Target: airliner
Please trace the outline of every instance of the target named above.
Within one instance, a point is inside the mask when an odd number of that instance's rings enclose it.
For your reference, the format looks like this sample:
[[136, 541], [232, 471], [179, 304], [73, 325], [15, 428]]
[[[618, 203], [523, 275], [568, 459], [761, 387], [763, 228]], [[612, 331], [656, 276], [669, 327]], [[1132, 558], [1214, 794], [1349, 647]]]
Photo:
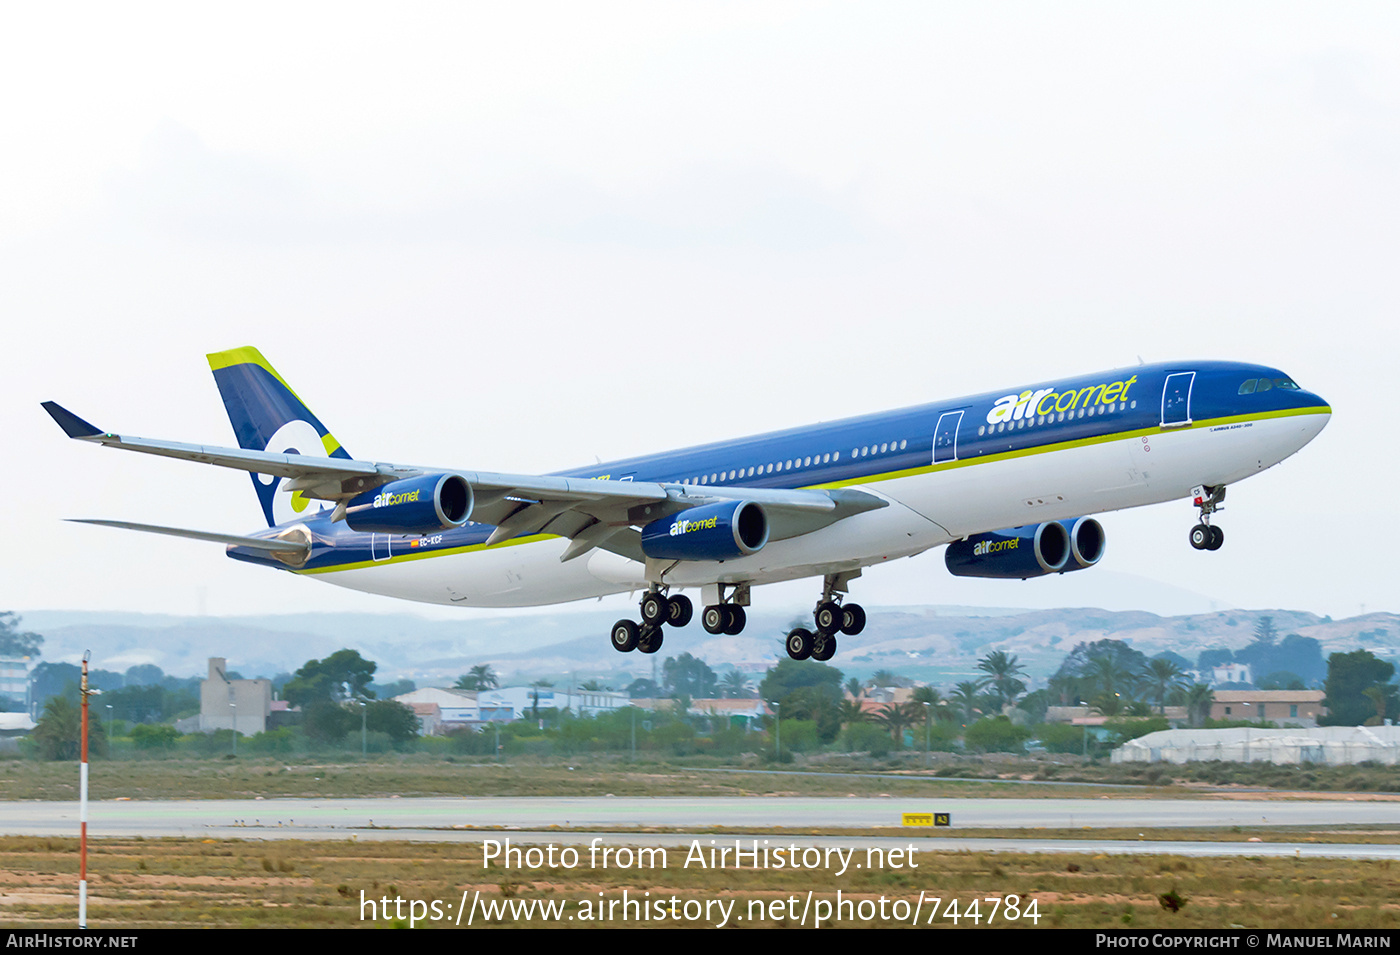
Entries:
[[755, 585], [805, 578], [821, 579], [811, 627], [794, 627], [784, 642], [792, 659], [831, 660], [839, 637], [861, 633], [867, 614], [847, 596], [864, 569], [945, 545], [946, 568], [960, 576], [1020, 579], [1084, 570], [1102, 559], [1107, 537], [1095, 514], [1186, 498], [1200, 514], [1188, 537], [1196, 550], [1218, 550], [1225, 536], [1214, 520], [1228, 486], [1281, 462], [1315, 438], [1331, 417], [1329, 404], [1274, 367], [1219, 361], [1154, 364], [1012, 387], [947, 401], [540, 475], [494, 473], [354, 459], [255, 348], [244, 347], [207, 356], [239, 447], [193, 445], [105, 432], [52, 401], [42, 406], [74, 440], [248, 471], [268, 528], [239, 536], [105, 519], [91, 523], [223, 543], [229, 556], [369, 592], [431, 603], [479, 607], [544, 605], [625, 592], [642, 593], [636, 618], [617, 621], [609, 637], [617, 651], [657, 652], [666, 626], [687, 626], [695, 609], [685, 590], [699, 594], [702, 627], [711, 634], [740, 634]]

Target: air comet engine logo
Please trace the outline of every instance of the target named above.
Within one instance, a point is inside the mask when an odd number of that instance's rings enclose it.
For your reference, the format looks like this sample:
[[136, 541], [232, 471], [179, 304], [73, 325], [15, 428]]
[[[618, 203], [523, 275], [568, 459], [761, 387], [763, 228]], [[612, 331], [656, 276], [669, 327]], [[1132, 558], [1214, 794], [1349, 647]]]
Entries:
[[416, 502], [419, 498], [420, 490], [399, 494], [377, 494], [373, 500], [372, 506], [376, 508]]

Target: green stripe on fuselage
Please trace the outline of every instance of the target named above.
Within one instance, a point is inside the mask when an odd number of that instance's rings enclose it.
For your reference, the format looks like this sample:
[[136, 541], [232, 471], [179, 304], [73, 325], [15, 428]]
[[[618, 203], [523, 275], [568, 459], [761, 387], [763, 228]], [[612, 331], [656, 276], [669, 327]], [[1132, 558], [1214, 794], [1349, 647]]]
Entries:
[[293, 573], [309, 575], [379, 566], [392, 563], [419, 560], [435, 557], [487, 550], [493, 550], [552, 539], [556, 539], [559, 535], [547, 534], [533, 534], [489, 545], [483, 543], [431, 550], [424, 550], [417, 553], [395, 554], [382, 560], [359, 561], [333, 566], [313, 568], [295, 569]]

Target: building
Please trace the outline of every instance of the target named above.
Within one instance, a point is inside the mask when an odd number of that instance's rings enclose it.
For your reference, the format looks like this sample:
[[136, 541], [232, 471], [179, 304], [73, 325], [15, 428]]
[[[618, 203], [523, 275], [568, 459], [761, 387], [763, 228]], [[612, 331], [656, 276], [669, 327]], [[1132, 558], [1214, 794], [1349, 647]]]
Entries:
[[1212, 668], [1212, 685], [1232, 684], [1247, 684], [1253, 682], [1250, 668], [1247, 664], [1229, 663]]
[[228, 679], [226, 658], [209, 658], [209, 676], [201, 682], [201, 709], [198, 722], [198, 732], [209, 733], [224, 729], [233, 729], [243, 735], [252, 735], [264, 732], [272, 709], [272, 696], [271, 681], [267, 679]]
[[1214, 720], [1243, 720], [1253, 722], [1272, 722], [1287, 726], [1316, 727], [1318, 716], [1327, 714], [1327, 709], [1323, 706], [1324, 692], [1320, 690], [1219, 690], [1214, 692], [1210, 718]]
[[30, 656], [20, 658], [0, 658], [0, 697], [15, 704], [27, 704], [29, 677], [34, 661]]
[[1332, 765], [1345, 765], [1371, 761], [1390, 766], [1400, 765], [1400, 726], [1325, 727], [1270, 729], [1243, 727], [1223, 729], [1184, 729], [1155, 732], [1127, 742], [1112, 752], [1112, 762], [1169, 762], [1177, 764], [1196, 761], [1263, 762], [1278, 764], [1314, 763]]
[[[559, 689], [548, 687], [518, 686], [479, 691], [477, 697], [484, 721], [507, 720], [517, 718], [528, 718], [537, 705], [540, 710], [568, 710], [575, 715], [594, 716], [630, 705], [631, 701], [625, 693], [602, 690]], [[495, 708], [495, 716], [488, 715], [488, 708]], [[506, 715], [507, 707], [512, 715]]]
[[478, 727], [482, 721], [477, 691], [449, 688], [423, 688], [393, 697], [394, 701], [409, 706], [419, 718], [421, 736], [439, 735], [461, 729]]

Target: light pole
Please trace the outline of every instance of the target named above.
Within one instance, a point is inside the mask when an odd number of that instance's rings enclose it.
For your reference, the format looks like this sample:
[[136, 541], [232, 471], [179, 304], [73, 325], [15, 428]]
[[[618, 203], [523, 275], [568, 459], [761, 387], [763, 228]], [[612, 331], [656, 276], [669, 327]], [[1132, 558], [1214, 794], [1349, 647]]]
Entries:
[[367, 756], [367, 705], [364, 700], [359, 700], [358, 703], [362, 712], [362, 757]]
[[232, 755], [236, 757], [237, 751], [237, 737], [238, 739], [236, 702], [231, 699], [230, 704], [232, 712]]
[[925, 701], [921, 704], [925, 707], [926, 715], [926, 768], [931, 766], [931, 704]]
[[779, 710], [780, 704], [777, 702], [772, 702], [771, 704], [775, 711], [776, 735], [775, 758], [777, 762], [781, 762], [781, 723]]

